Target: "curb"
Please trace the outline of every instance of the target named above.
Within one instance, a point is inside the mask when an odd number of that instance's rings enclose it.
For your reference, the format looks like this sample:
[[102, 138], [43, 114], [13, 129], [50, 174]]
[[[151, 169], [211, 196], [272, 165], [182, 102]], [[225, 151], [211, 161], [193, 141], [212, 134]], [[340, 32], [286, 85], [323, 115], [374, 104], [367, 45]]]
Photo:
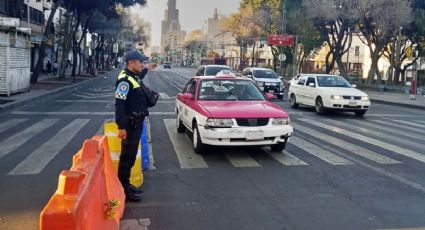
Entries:
[[81, 82], [75, 83], [70, 84], [70, 85], [51, 90], [36, 96], [32, 98], [30, 98], [23, 100], [15, 101], [4, 105], [0, 105], [0, 112], [4, 112], [20, 107], [30, 104], [39, 103], [62, 95], [71, 92], [76, 88], [87, 84], [101, 77], [105, 76], [105, 75], [113, 72], [115, 70], [108, 72], [101, 75], [99, 75], [91, 79], [85, 80]]
[[389, 101], [377, 99], [370, 99], [371, 102], [377, 103], [390, 105], [394, 105], [407, 108], [418, 109], [425, 110], [425, 105], [418, 105], [402, 103]]

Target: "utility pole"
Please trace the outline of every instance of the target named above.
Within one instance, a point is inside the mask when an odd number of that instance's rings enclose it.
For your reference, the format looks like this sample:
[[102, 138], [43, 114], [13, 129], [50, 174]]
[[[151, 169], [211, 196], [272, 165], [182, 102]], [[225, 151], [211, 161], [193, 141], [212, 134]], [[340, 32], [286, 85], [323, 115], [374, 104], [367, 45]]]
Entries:
[[[286, 32], [286, 6], [285, 1], [287, 0], [281, 0], [282, 19], [281, 32], [283, 34], [287, 33]], [[281, 75], [284, 76], [283, 61], [280, 61]], [[280, 46], [280, 54], [283, 54], [283, 46]]]

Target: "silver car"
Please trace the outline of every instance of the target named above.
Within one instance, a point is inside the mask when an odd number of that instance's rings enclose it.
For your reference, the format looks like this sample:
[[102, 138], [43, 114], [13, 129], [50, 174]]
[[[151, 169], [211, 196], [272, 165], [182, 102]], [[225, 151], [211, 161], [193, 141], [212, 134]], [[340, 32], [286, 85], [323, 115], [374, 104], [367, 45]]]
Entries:
[[242, 76], [251, 78], [257, 85], [260, 89], [262, 91], [268, 93], [272, 93], [280, 99], [283, 99], [285, 86], [283, 82], [279, 76], [272, 70], [271, 69], [254, 67], [249, 67], [251, 68], [245, 68], [242, 72]]

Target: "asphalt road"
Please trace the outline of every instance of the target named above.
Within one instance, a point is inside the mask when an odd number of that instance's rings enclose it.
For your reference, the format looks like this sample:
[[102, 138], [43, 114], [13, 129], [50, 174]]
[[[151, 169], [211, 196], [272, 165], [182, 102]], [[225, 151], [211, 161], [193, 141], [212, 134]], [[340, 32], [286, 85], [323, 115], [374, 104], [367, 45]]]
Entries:
[[[274, 101], [290, 113], [295, 133], [283, 153], [272, 153], [266, 148], [212, 148], [210, 152], [202, 156], [194, 154], [191, 145], [190, 134], [176, 134], [174, 118], [174, 96], [183, 88], [195, 71], [191, 69], [165, 69], [160, 68], [150, 72], [145, 82], [162, 94], [160, 101], [152, 110], [150, 119], [151, 125], [153, 168], [145, 172], [143, 201], [139, 203], [127, 203], [123, 223], [127, 225], [134, 220], [141, 220], [151, 229], [371, 229], [392, 229], [425, 227], [425, 134], [425, 118], [423, 111], [374, 103], [364, 118], [358, 118], [350, 113], [335, 113], [323, 116], [316, 115], [313, 109], [304, 107], [295, 110], [290, 108], [287, 99]], [[39, 213], [55, 190], [60, 171], [71, 167], [72, 155], [76, 153], [84, 140], [101, 131], [104, 120], [113, 119], [114, 103], [114, 77], [112, 73], [106, 78], [100, 78], [91, 85], [80, 87], [71, 93], [37, 104], [28, 105], [0, 115], [0, 229], [37, 229]]]

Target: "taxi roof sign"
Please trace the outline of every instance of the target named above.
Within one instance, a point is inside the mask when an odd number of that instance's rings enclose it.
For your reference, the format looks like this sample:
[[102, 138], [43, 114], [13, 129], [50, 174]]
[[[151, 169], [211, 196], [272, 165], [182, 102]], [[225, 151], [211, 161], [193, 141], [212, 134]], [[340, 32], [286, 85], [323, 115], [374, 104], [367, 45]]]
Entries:
[[233, 78], [237, 76], [232, 72], [229, 70], [223, 70], [219, 71], [216, 75], [216, 77], [231, 77]]

